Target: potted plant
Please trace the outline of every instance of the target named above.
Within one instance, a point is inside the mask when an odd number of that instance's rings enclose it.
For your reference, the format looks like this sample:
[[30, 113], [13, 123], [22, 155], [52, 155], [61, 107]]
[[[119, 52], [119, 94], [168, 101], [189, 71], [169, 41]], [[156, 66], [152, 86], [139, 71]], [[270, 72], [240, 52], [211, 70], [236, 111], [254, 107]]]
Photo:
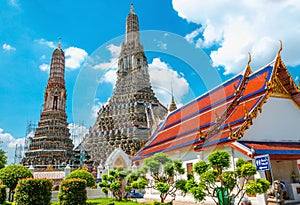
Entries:
[[291, 174], [292, 182], [295, 183], [299, 183], [299, 176], [294, 173], [296, 172], [292, 172]]

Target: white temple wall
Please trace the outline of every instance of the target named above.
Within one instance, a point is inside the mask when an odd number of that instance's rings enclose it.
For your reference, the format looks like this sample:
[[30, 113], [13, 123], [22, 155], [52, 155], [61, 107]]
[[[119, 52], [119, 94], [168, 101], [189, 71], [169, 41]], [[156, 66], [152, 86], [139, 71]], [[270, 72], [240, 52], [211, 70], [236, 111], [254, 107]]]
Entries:
[[279, 179], [277, 180], [284, 181], [286, 185], [287, 184], [292, 183], [291, 174], [293, 172], [299, 175], [299, 172], [297, 168], [297, 164], [296, 160], [271, 160], [271, 164], [273, 172], [274, 179]]
[[300, 137], [300, 127], [299, 123], [300, 117], [300, 108], [290, 99], [282, 98], [270, 97], [267, 101], [262, 108], [262, 113], [258, 113], [257, 118], [253, 120], [253, 125], [245, 132], [243, 138], [240, 140], [263, 141], [299, 141]]

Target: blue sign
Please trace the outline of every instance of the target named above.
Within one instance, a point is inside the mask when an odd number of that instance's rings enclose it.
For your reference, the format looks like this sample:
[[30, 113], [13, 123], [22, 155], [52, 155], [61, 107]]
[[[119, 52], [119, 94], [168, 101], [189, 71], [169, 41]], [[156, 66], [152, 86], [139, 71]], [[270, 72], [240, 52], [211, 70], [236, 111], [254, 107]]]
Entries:
[[257, 170], [262, 171], [270, 170], [270, 160], [269, 155], [262, 155], [260, 156], [256, 156], [255, 158], [255, 162]]

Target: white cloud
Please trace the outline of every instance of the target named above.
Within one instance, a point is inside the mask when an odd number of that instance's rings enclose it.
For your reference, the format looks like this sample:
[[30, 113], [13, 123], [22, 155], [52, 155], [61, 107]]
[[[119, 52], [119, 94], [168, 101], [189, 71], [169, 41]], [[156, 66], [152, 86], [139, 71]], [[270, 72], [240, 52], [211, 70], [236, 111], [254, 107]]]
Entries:
[[106, 47], [107, 49], [110, 53], [111, 57], [109, 61], [110, 62], [102, 62], [92, 67], [95, 69], [99, 69], [107, 71], [102, 75], [98, 81], [100, 83], [107, 82], [105, 83], [110, 83], [114, 86], [117, 80], [117, 75], [118, 61], [118, 57], [120, 53], [121, 49], [121, 46], [117, 46], [113, 44], [111, 44]]
[[51, 48], [56, 48], [57, 46], [53, 43], [55, 42], [44, 40], [46, 39], [40, 38], [42, 39], [36, 40], [35, 41], [42, 45], [45, 45]]
[[117, 46], [113, 44], [111, 44], [106, 47], [107, 49], [110, 53], [111, 57], [109, 61], [110, 62], [103, 62], [93, 66], [94, 69], [99, 69], [103, 70], [112, 69], [116, 69], [118, 65], [118, 57], [120, 53], [121, 49], [121, 46]]
[[167, 44], [161, 41], [159, 41], [157, 45], [157, 47], [158, 47], [165, 50], [167, 49]]
[[111, 44], [107, 46], [107, 48], [110, 52], [113, 58], [118, 58], [121, 50], [121, 46], [117, 46], [113, 44]]
[[92, 117], [96, 119], [98, 115], [98, 112], [102, 106], [108, 104], [109, 99], [108, 98], [107, 102], [99, 102], [97, 98], [95, 101], [95, 103], [92, 107], [92, 111], [91, 113]]
[[46, 59], [46, 55], [42, 55], [40, 58], [40, 60], [45, 60]]
[[111, 83], [113, 86], [114, 87], [116, 83], [117, 79], [117, 68], [112, 68], [114, 69], [110, 69], [102, 76], [101, 77], [98, 81], [100, 83], [106, 82], [107, 83]]
[[203, 28], [201, 27], [197, 29], [186, 35], [185, 38], [189, 43], [193, 43], [195, 37], [197, 37], [200, 33], [201, 32], [203, 31]]
[[[188, 93], [189, 85], [183, 75], [172, 69], [169, 65], [162, 61], [158, 58], [154, 58], [152, 62], [149, 65], [149, 73], [152, 87], [154, 91], [160, 102], [166, 105], [170, 104], [171, 100], [171, 83], [174, 91], [175, 100], [178, 105], [181, 105], [183, 96]], [[110, 45], [106, 47], [111, 52], [111, 57], [110, 62], [102, 63], [96, 65], [98, 69], [105, 69], [106, 71], [100, 78], [98, 81], [100, 83], [111, 83], [114, 88], [117, 80], [117, 64], [118, 56], [120, 51], [118, 46]], [[93, 116], [96, 117], [97, 113], [101, 106], [106, 103], [100, 102], [96, 102], [92, 109]]]
[[19, 4], [18, 0], [9, 0], [9, 5], [13, 6], [11, 7], [19, 8], [20, 7]]
[[48, 72], [50, 71], [50, 65], [48, 64], [43, 63], [45, 64], [41, 64], [39, 67], [41, 71]]
[[84, 62], [87, 57], [88, 54], [87, 53], [85, 50], [75, 47], [70, 47], [66, 49], [65, 50], [65, 66], [70, 69], [72, 70], [80, 68], [81, 64]]
[[168, 64], [160, 60], [160, 58], [154, 58], [152, 62], [149, 65], [149, 72], [151, 83], [151, 84], [156, 95], [162, 104], [167, 105], [169, 105], [171, 101], [171, 85], [173, 88], [173, 92], [175, 99], [175, 100], [178, 105], [182, 104], [182, 100], [184, 95], [188, 93], [189, 87], [189, 85], [187, 81], [182, 74], [180, 74], [176, 71], [171, 68]]
[[225, 70], [225, 74], [236, 73], [243, 69], [247, 61], [247, 54], [249, 50], [253, 56], [252, 68], [262, 66], [270, 61], [274, 58], [279, 47], [279, 40], [283, 40], [283, 50], [282, 55], [286, 65], [295, 66], [300, 64], [300, 59], [298, 55], [300, 52], [300, 47], [295, 45], [300, 45], [300, 27], [299, 23], [300, 15], [300, 5], [297, 0], [281, 1], [276, 1], [268, 0], [263, 2], [259, 0], [250, 1], [246, 0], [237, 1], [221, 0], [216, 1], [182, 0], [173, 0], [173, 8], [177, 11], [179, 16], [190, 22], [199, 23], [199, 28], [184, 37], [190, 42], [194, 42], [198, 47], [215, 49], [210, 55], [214, 66], [224, 66]]
[[71, 136], [70, 137], [73, 141], [74, 146], [77, 147], [80, 143], [84, 137], [85, 135], [88, 131], [88, 129], [82, 124], [70, 123], [68, 126], [68, 127], [70, 131]]
[[8, 44], [4, 43], [2, 47], [4, 49], [2, 50], [9, 51], [14, 51], [17, 49]]
[[109, 61], [111, 62], [106, 62], [100, 63], [92, 67], [95, 69], [97, 69], [106, 70], [112, 68], [116, 68], [117, 66], [117, 60], [119, 59], [115, 58], [113, 58]]
[[17, 144], [23, 146], [24, 144], [24, 138], [15, 138], [9, 133], [5, 133], [1, 127], [0, 129], [0, 141], [2, 141], [2, 148], [6, 153], [6, 155], [8, 159], [8, 164], [10, 164], [14, 162], [14, 158], [15, 150]]

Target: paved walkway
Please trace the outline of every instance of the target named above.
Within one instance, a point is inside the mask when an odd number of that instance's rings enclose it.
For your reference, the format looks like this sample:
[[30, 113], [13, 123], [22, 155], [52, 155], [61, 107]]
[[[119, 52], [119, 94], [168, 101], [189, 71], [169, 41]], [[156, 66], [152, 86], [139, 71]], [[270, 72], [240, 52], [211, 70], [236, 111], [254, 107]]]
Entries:
[[[203, 204], [205, 203], [202, 203], [195, 202], [185, 201], [175, 201], [177, 200], [173, 201], [173, 205], [193, 205], [200, 204], [198, 205]], [[151, 199], [143, 198], [141, 199], [137, 199], [138, 202], [142, 204], [143, 204], [154, 201], [159, 201], [161, 200]], [[211, 204], [210, 202], [209, 204]]]
[[[185, 201], [175, 200], [174, 202], [173, 200], [173, 205], [205, 205], [203, 204], [208, 205], [215, 205], [215, 203], [207, 202], [206, 203], [202, 202], [201, 203], [197, 202]], [[161, 200], [150, 198], [141, 198], [136, 200], [138, 201], [138, 202], [143, 204], [146, 203], [154, 201], [159, 201]]]
[[[215, 205], [215, 203], [206, 201], [207, 202], [200, 202], [202, 203], [197, 202], [185, 201], [175, 200], [174, 202], [173, 200], [173, 205]], [[141, 198], [136, 200], [138, 201], [138, 202], [143, 204], [144, 203], [151, 202], [157, 200], [155, 201], [159, 201], [159, 200], [151, 198]], [[285, 203], [287, 205], [300, 205], [300, 200], [286, 200]]]

